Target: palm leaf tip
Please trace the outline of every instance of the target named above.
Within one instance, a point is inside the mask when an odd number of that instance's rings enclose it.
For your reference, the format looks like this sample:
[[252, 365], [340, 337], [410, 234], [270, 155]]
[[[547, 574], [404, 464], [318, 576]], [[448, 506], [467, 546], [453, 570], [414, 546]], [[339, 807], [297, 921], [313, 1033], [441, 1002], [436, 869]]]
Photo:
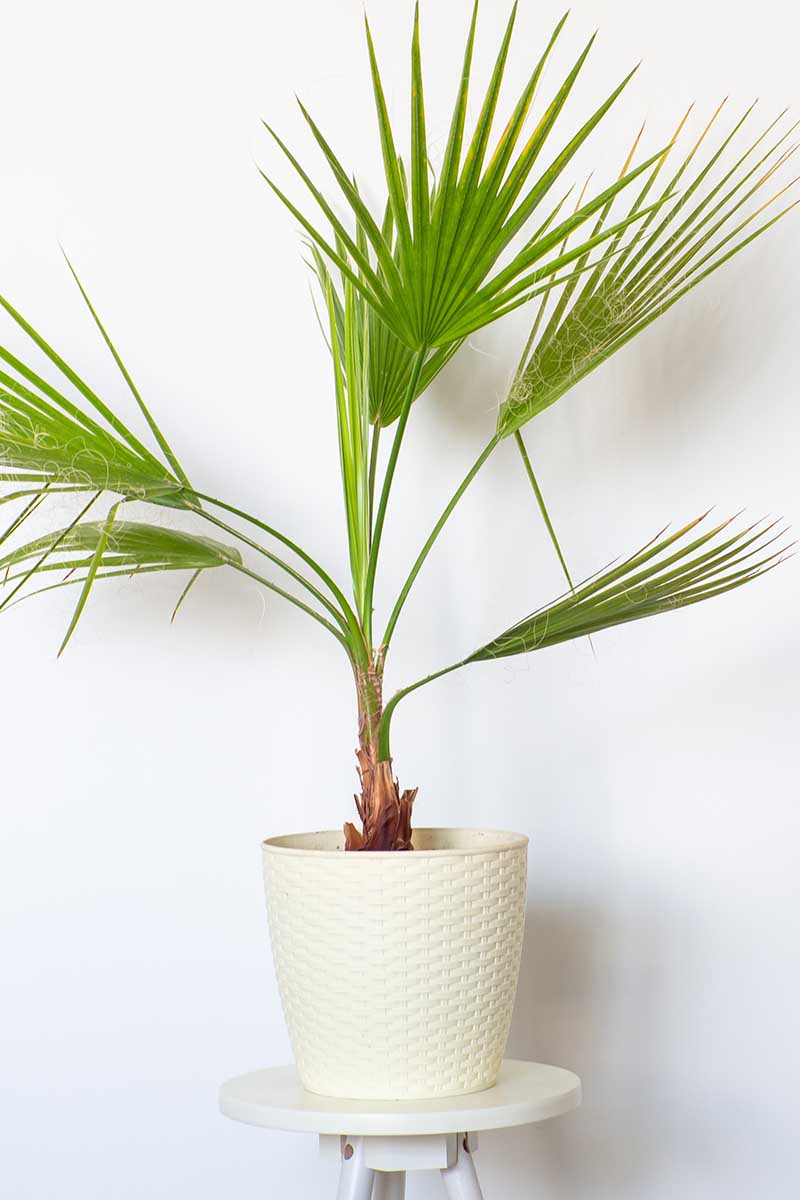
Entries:
[[795, 551], [796, 542], [786, 542], [788, 528], [775, 521], [759, 521], [730, 534], [732, 518], [695, 537], [692, 533], [708, 518], [708, 512], [667, 537], [658, 536], [620, 564], [601, 571], [567, 595], [516, 623], [464, 661], [475, 662], [526, 653], [594, 633], [614, 626], [682, 608], [735, 589], [760, 577], [785, 561]]
[[88, 294], [63, 246], [59, 243], [62, 254], [75, 283], [117, 367], [156, 440], [170, 467], [182, 484], [190, 488], [190, 483], [177, 458], [151, 413], [121, 358]]
[[174, 623], [176, 617], [179, 611], [187, 597], [189, 592], [192, 588], [202, 573], [202, 568], [199, 568], [194, 571], [189, 580], [183, 589], [175, 605], [170, 618], [170, 623]]

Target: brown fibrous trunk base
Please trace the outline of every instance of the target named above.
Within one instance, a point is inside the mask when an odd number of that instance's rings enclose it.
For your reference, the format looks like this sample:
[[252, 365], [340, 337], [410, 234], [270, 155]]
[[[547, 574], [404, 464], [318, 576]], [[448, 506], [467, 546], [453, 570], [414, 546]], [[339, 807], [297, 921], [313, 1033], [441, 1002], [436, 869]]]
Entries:
[[362, 827], [360, 831], [350, 821], [344, 825], [345, 849], [349, 851], [406, 851], [412, 849], [412, 832], [411, 825], [412, 811], [417, 789], [407, 789], [400, 793], [398, 781], [392, 776], [391, 761], [378, 761], [371, 746], [363, 746], [357, 752], [359, 778], [361, 782], [361, 795], [354, 796]]

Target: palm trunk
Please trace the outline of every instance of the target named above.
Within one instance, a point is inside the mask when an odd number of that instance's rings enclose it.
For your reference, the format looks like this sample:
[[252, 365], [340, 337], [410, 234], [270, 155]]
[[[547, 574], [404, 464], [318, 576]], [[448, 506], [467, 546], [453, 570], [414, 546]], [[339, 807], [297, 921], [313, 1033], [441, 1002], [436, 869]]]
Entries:
[[354, 798], [362, 827], [360, 831], [349, 821], [344, 826], [346, 850], [385, 851], [411, 850], [411, 816], [417, 789], [408, 789], [400, 793], [398, 781], [392, 777], [391, 761], [378, 761], [377, 736], [382, 710], [383, 660], [380, 651], [368, 670], [357, 674], [359, 725], [359, 747], [356, 752], [361, 790]]

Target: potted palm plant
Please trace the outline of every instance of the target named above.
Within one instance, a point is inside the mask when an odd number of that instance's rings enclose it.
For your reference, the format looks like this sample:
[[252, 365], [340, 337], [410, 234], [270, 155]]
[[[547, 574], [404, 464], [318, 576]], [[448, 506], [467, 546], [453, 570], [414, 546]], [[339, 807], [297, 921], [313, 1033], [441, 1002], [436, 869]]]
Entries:
[[[391, 726], [399, 702], [448, 672], [594, 635], [609, 627], [685, 607], [738, 588], [778, 566], [789, 548], [773, 522], [739, 526], [702, 516], [656, 538], [578, 584], [570, 576], [522, 435], [527, 424], [784, 215], [781, 183], [763, 191], [793, 152], [781, 117], [750, 135], [752, 109], [726, 126], [721, 105], [686, 151], [678, 149], [688, 113], [667, 145], [641, 156], [638, 135], [619, 173], [596, 191], [565, 187], [570, 162], [608, 115], [632, 76], [625, 77], [567, 141], [555, 142], [561, 113], [589, 56], [591, 41], [541, 104], [537, 93], [566, 19], [557, 24], [497, 140], [493, 132], [514, 23], [512, 11], [477, 117], [468, 131], [467, 113], [478, 5], [474, 6], [444, 154], [435, 169], [428, 156], [418, 11], [411, 44], [410, 142], [403, 156], [389, 115], [369, 25], [367, 43], [385, 181], [385, 203], [372, 207], [314, 119], [300, 108], [334, 185], [334, 196], [317, 184], [277, 133], [269, 131], [313, 203], [315, 214], [264, 177], [304, 231], [331, 360], [350, 577], [346, 586], [286, 532], [193, 483], [133, 381], [71, 264], [81, 295], [135, 402], [143, 427], [138, 434], [5, 298], [1, 305], [55, 370], [48, 379], [0, 345], [0, 455], [7, 502], [20, 506], [0, 540], [7, 542], [55, 497], [75, 496], [76, 516], [3, 554], [3, 610], [31, 595], [71, 586], [79, 595], [60, 649], [65, 650], [96, 581], [168, 570], [185, 576], [176, 611], [201, 573], [224, 566], [293, 604], [339, 645], [352, 671], [358, 740], [356, 812], [341, 831], [287, 835], [264, 842], [264, 864], [273, 948], [282, 997], [301, 1077], [310, 1090], [341, 1096], [398, 1098], [450, 1095], [491, 1086], [503, 1055], [515, 993], [523, 929], [527, 838], [516, 834], [411, 827], [417, 788], [400, 788], [392, 761]], [[514, 442], [565, 577], [563, 595], [534, 609], [485, 644], [388, 694], [383, 690], [389, 651], [409, 593], [449, 517], [490, 456], [506, 441]], [[392, 488], [412, 408], [470, 335], [522, 306], [533, 308], [532, 326], [505, 398], [474, 462], [426, 536], [389, 613], [375, 613], [374, 597]], [[148, 507], [150, 522], [128, 517], [133, 505]]]

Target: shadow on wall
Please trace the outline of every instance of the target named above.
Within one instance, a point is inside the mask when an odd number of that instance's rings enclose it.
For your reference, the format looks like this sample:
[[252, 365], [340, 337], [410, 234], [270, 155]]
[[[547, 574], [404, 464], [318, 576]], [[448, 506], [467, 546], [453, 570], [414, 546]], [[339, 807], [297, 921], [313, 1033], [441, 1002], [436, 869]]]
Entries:
[[690, 1170], [701, 1161], [705, 1173], [731, 1157], [722, 1129], [715, 1131], [679, 1085], [681, 1032], [674, 1019], [675, 990], [687, 982], [682, 969], [693, 961], [693, 915], [688, 907], [669, 909], [656, 897], [643, 891], [635, 902], [604, 909], [600, 903], [579, 907], [535, 905], [529, 912], [519, 991], [508, 1056], [554, 1063], [575, 1070], [583, 1079], [584, 1101], [577, 1113], [525, 1129], [485, 1136], [487, 1189], [494, 1171], [502, 1170], [509, 1200], [535, 1193], [565, 1200], [596, 1200], [600, 1197], [632, 1198], [655, 1194], [668, 1162]]

